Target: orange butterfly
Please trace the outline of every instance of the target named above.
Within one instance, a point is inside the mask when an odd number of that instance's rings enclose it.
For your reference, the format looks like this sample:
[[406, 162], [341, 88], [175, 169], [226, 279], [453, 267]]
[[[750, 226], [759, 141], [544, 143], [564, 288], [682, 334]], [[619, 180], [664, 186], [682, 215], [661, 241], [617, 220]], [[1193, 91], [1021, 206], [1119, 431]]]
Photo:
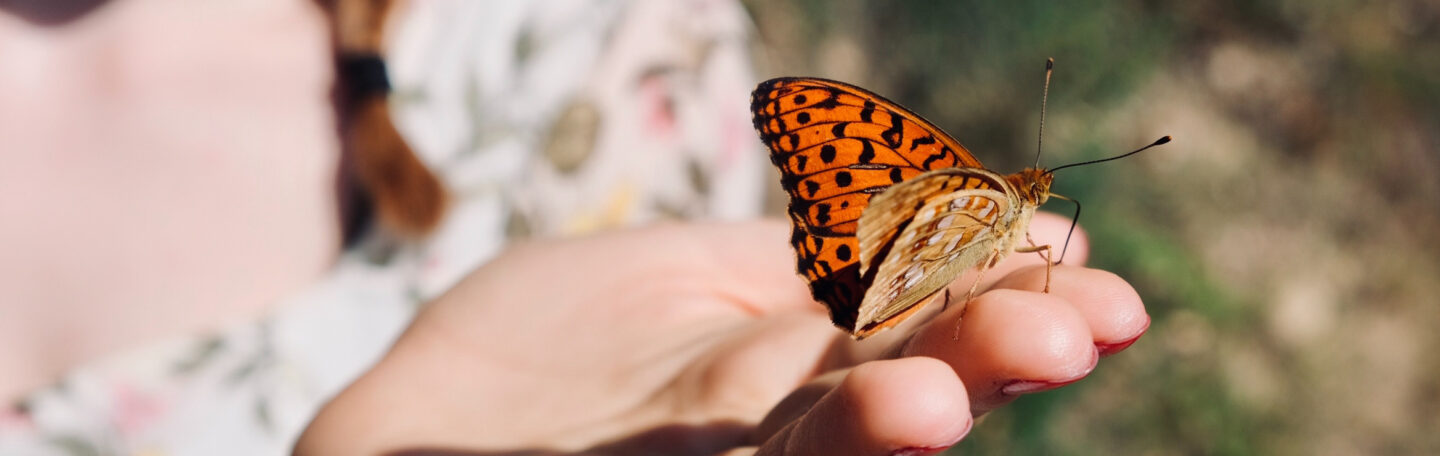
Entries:
[[[1035, 210], [1049, 199], [1054, 170], [1031, 168], [1006, 176], [988, 170], [958, 141], [918, 115], [872, 92], [845, 83], [817, 78], [777, 78], [761, 83], [751, 97], [754, 124], [782, 175], [781, 184], [790, 196], [789, 214], [793, 224], [791, 242], [797, 253], [799, 272], [807, 278], [813, 298], [827, 305], [833, 322], [860, 340], [907, 319], [966, 270], [979, 266], [981, 274], [1012, 252], [1043, 252], [1049, 265], [1051, 246], [1028, 243], [1028, 227]], [[1106, 161], [1139, 152], [1145, 148], [1121, 156], [1067, 166]], [[1168, 136], [1146, 148], [1169, 141]]]

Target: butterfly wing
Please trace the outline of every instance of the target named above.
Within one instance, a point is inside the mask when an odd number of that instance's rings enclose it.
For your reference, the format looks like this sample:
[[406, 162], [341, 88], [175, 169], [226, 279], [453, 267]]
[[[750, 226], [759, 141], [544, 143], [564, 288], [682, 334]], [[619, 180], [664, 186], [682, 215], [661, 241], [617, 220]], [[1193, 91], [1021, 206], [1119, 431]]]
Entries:
[[834, 324], [852, 331], [867, 285], [858, 262], [861, 250], [856, 237], [858, 222], [873, 197], [894, 185], [933, 169], [982, 166], [969, 151], [942, 130], [912, 112], [869, 91], [845, 83], [815, 78], [778, 78], [761, 83], [753, 93], [751, 106], [755, 128], [771, 151], [772, 162], [780, 169], [782, 186], [790, 197], [789, 214], [793, 224], [791, 243], [797, 252], [797, 269], [809, 281], [812, 296], [828, 306]]
[[919, 310], [928, 299], [946, 287], [962, 273], [976, 266], [987, 267], [995, 260], [1013, 215], [1014, 200], [1004, 178], [991, 172], [975, 168], [953, 168], [928, 172], [895, 186], [874, 198], [858, 225], [862, 270], [875, 272], [867, 275], [874, 278], [858, 309], [857, 322], [852, 333], [861, 338], [898, 323]]

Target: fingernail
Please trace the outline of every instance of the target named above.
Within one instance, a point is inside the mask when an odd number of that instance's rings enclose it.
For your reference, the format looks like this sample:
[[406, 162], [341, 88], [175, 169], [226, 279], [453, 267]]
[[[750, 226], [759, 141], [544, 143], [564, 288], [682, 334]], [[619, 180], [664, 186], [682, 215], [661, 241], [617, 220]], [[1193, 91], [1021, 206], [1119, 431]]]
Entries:
[[969, 419], [959, 436], [949, 443], [941, 446], [911, 447], [900, 449], [889, 454], [892, 456], [933, 456], [941, 453], [953, 446], [965, 437], [972, 430], [974, 423], [974, 419]]
[[1097, 343], [1096, 346], [1099, 351], [1101, 356], [1107, 356], [1123, 350], [1135, 343], [1141, 337], [1146, 333], [1151, 321], [1147, 318], [1144, 328], [1132, 337], [1121, 341], [1110, 343]]
[[1137, 341], [1141, 337], [1138, 335], [1134, 337], [1120, 342], [1112, 343], [1097, 343], [1096, 346], [1101, 356], [1108, 356], [1122, 351], [1130, 346]]
[[1014, 380], [1004, 385], [1001, 389], [1002, 394], [1011, 396], [1051, 390], [1071, 384], [1080, 380], [1089, 375], [1097, 366], [1100, 355], [1100, 351], [1097, 347], [1093, 352], [1090, 364], [1083, 372], [1073, 378], [1060, 380]]
[[949, 448], [947, 447], [909, 447], [890, 453], [891, 456], [931, 456], [939, 454]]

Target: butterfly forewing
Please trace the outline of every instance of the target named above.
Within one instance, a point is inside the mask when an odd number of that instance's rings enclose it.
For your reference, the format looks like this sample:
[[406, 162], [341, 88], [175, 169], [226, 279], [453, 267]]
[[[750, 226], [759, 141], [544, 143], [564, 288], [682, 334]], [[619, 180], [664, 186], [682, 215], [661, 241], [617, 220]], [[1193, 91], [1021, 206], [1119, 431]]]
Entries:
[[856, 239], [858, 223], [873, 198], [891, 186], [916, 177], [930, 170], [960, 167], [977, 167], [981, 165], [962, 145], [929, 122], [881, 96], [844, 83], [814, 78], [778, 78], [761, 83], [751, 97], [754, 125], [771, 151], [772, 162], [780, 169], [782, 186], [791, 198], [789, 213], [794, 225], [791, 242], [797, 253], [797, 267], [810, 283], [812, 297], [828, 305], [834, 324], [852, 331], [868, 283], [858, 263], [862, 249]]

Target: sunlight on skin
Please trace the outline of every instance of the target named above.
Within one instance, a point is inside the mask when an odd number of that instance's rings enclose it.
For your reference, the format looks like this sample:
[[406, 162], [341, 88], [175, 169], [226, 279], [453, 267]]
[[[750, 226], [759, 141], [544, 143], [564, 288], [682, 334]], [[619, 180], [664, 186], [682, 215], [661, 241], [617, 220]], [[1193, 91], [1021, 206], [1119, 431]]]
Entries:
[[[669, 225], [568, 240], [529, 243], [513, 248], [426, 309], [389, 355], [320, 413], [296, 449], [301, 454], [342, 454], [416, 448], [472, 449], [490, 454], [526, 451], [655, 451], [672, 454], [715, 454], [738, 448], [760, 449], [760, 454], [883, 454], [898, 450], [946, 448], [969, 431], [973, 415], [1006, 404], [1019, 394], [1054, 388], [1080, 379], [1094, 368], [1100, 346], [1136, 339], [1149, 322], [1140, 301], [1125, 282], [1112, 274], [1071, 266], [1056, 268], [1052, 294], [1039, 293], [1044, 271], [1030, 255], [1017, 255], [996, 273], [998, 290], [980, 295], [965, 311], [960, 340], [951, 339], [959, 306], [895, 338], [857, 342], [830, 325], [822, 307], [810, 300], [794, 268], [785, 225], [778, 221], [720, 225]], [[1035, 239], [1059, 243], [1070, 221], [1043, 214], [1035, 221]], [[1084, 237], [1072, 242], [1070, 262], [1084, 260]], [[880, 353], [902, 353], [904, 358], [886, 361]]]

